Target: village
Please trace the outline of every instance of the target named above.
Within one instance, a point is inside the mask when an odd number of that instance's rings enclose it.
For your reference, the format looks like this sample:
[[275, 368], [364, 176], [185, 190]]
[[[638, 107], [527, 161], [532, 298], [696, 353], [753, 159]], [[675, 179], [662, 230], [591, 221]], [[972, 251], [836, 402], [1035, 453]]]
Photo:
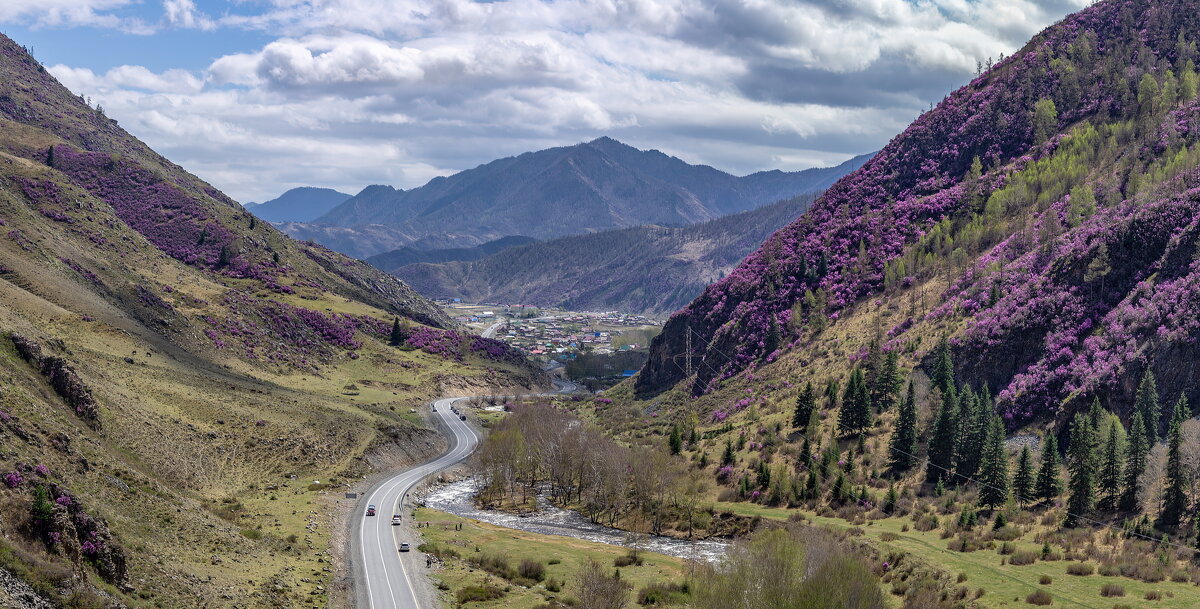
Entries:
[[477, 331], [485, 336], [501, 340], [538, 359], [562, 361], [571, 360], [581, 354], [595, 354], [600, 355], [633, 351], [645, 351], [651, 339], [661, 330], [662, 321], [642, 315], [617, 312], [579, 312], [517, 304], [472, 304], [443, 300], [438, 303], [457, 321]]

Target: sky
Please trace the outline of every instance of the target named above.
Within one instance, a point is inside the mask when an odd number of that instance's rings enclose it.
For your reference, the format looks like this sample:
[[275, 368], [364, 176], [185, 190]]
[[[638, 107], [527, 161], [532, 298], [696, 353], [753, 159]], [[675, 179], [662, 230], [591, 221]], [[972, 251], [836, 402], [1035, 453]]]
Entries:
[[737, 174], [770, 169], [794, 170], [831, 165], [882, 147], [922, 111], [971, 79], [982, 62], [1016, 51], [1036, 32], [1089, 3], [1081, 0], [0, 0], [0, 31], [26, 46], [67, 88], [86, 97], [159, 152], [243, 202], [267, 200], [295, 186], [323, 186], [354, 193], [370, 183], [406, 188], [501, 157], [608, 136]]

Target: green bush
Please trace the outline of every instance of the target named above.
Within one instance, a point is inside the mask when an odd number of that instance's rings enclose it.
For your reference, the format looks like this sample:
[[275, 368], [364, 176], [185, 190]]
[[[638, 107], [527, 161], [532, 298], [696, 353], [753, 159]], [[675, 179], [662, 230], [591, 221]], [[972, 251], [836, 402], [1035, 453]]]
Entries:
[[1026, 597], [1026, 602], [1033, 605], [1044, 606], [1052, 604], [1052, 598], [1050, 594], [1043, 590], [1037, 590]]
[[683, 604], [687, 602], [689, 590], [688, 584], [652, 583], [640, 589], [637, 596], [637, 603], [644, 606]]
[[1090, 563], [1073, 563], [1067, 566], [1066, 572], [1071, 575], [1080, 576], [1091, 576], [1095, 571], [1095, 567]]
[[456, 592], [456, 599], [460, 604], [464, 604], [468, 602], [484, 602], [501, 598], [506, 594], [502, 589], [492, 586], [466, 586]]
[[1022, 550], [1013, 553], [1009, 560], [1010, 565], [1020, 566], [1032, 564], [1037, 561], [1038, 555], [1036, 552]]
[[521, 577], [537, 582], [541, 582], [545, 577], [545, 567], [541, 562], [528, 559], [523, 559], [518, 568], [518, 572]]

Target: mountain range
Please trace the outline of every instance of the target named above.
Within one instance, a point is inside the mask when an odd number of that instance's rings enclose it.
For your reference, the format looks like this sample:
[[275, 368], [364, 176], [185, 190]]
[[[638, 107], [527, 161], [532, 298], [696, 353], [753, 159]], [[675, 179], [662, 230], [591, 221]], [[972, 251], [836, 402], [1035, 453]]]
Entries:
[[312, 187], [297, 187], [287, 191], [275, 199], [261, 203], [246, 203], [245, 208], [258, 217], [269, 222], [309, 222], [328, 212], [353, 196], [332, 189]]
[[395, 275], [428, 297], [458, 297], [470, 302], [509, 302], [597, 311], [615, 310], [660, 315], [672, 313], [700, 294], [706, 286], [720, 279], [776, 230], [803, 214], [815, 195], [785, 200], [753, 210], [683, 227], [642, 226], [567, 237], [508, 248], [478, 260], [443, 262], [419, 262], [396, 266], [388, 263], [387, 254], [370, 258], [368, 262]]
[[705, 221], [799, 195], [819, 192], [869, 157], [859, 156], [835, 167], [792, 172], [768, 171], [739, 177], [702, 165], [693, 165], [655, 150], [642, 151], [604, 136], [590, 142], [538, 151], [498, 160], [446, 177], [435, 178], [425, 185], [408, 191], [380, 185], [370, 186], [310, 223], [283, 224], [279, 228], [299, 239], [310, 239], [351, 255], [368, 256], [405, 246], [420, 249], [469, 247], [517, 234], [540, 239], [644, 225], [676, 226]]

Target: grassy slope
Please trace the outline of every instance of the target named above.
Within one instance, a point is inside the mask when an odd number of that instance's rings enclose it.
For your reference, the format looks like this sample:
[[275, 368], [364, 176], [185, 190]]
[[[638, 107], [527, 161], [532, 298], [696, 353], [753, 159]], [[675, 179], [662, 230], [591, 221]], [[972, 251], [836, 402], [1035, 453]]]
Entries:
[[[232, 606], [294, 606], [325, 603], [332, 577], [328, 553], [334, 494], [369, 471], [371, 462], [389, 452], [394, 462], [424, 456], [440, 447], [440, 437], [408, 410], [446, 391], [481, 392], [490, 386], [530, 386], [537, 379], [527, 367], [468, 358], [463, 363], [422, 352], [389, 349], [380, 337], [359, 332], [360, 349], [334, 349], [304, 369], [245, 357], [235, 348], [218, 348], [203, 333], [203, 316], [238, 317], [222, 296], [238, 289], [253, 299], [275, 299], [316, 311], [353, 313], [390, 321], [397, 313], [436, 323], [442, 314], [400, 284], [348, 260], [292, 241], [262, 222], [250, 228], [245, 213], [78, 101], [2, 39], [0, 131], [0, 409], [13, 418], [0, 426], [0, 474], [22, 463], [48, 465], [51, 479], [69, 489], [93, 515], [104, 517], [129, 556], [131, 593], [100, 584], [91, 569], [50, 553], [22, 529], [30, 504], [29, 485], [0, 492], [6, 516], [0, 523], [0, 563], [51, 586], [70, 589], [70, 570], [77, 569], [125, 605], [169, 607]], [[44, 164], [46, 148], [64, 144], [108, 151], [133, 160], [197, 197], [215, 220], [234, 229], [252, 256], [273, 250], [293, 271], [282, 282], [312, 281], [285, 297], [250, 280], [232, 278], [184, 264], [164, 254], [118, 218], [111, 207]], [[13, 348], [7, 334], [16, 332], [39, 342], [46, 353], [66, 358], [100, 404], [100, 429], [85, 425]], [[17, 179], [48, 180], [63, 189], [69, 221], [52, 221], [39, 212], [50, 203], [25, 198]], [[141, 285], [173, 306], [173, 312], [139, 302], [135, 288]], [[62, 260], [68, 258], [97, 278], [90, 281]]]
[[[859, 529], [880, 548], [908, 552], [953, 574], [966, 573], [965, 585], [972, 589], [983, 588], [987, 592], [978, 602], [984, 607], [1029, 607], [1024, 598], [1035, 589], [1044, 589], [1055, 596], [1055, 606], [1076, 607], [1102, 607], [1115, 602], [1138, 608], [1146, 607], [1187, 608], [1200, 606], [1200, 588], [1193, 583], [1168, 581], [1149, 583], [1123, 577], [1108, 577], [1097, 574], [1086, 576], [1067, 575], [1066, 569], [1072, 560], [1038, 561], [1030, 565], [1016, 566], [1002, 564], [1004, 557], [995, 548], [962, 553], [948, 549], [949, 539], [943, 539], [939, 530], [922, 532], [912, 528], [913, 522], [910, 518], [888, 518], [872, 521]], [[843, 519], [819, 516], [799, 510], [790, 510], [747, 503], [716, 502], [713, 507], [744, 515], [783, 521], [800, 512], [813, 524], [845, 530], [853, 526]], [[1031, 532], [1013, 543], [1017, 550], [1040, 552], [1043, 544], [1030, 540], [1035, 535]], [[1104, 584], [1118, 584], [1125, 588], [1125, 597], [1104, 598], [1099, 593]], [[1150, 591], [1163, 592], [1163, 600], [1151, 601], [1143, 598]], [[1052, 579], [1051, 584], [1039, 585], [1039, 578], [1044, 575]], [[881, 534], [895, 535], [896, 540], [880, 541]], [[1037, 531], [1045, 527], [1032, 527]]]

